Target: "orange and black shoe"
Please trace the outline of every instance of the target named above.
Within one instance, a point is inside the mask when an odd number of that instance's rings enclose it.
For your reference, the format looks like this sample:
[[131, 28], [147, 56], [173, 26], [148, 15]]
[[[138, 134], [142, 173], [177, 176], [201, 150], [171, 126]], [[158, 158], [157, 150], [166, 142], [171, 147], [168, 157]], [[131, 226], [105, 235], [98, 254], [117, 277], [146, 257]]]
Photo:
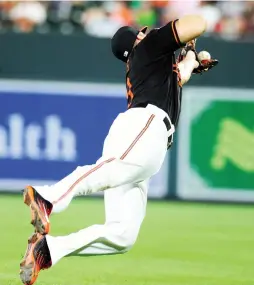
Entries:
[[24, 189], [23, 193], [24, 203], [30, 207], [31, 213], [31, 223], [35, 228], [35, 232], [37, 232], [43, 235], [48, 234], [50, 229], [50, 224], [49, 217], [52, 211], [53, 205], [48, 201], [43, 198], [33, 187], [29, 186]]
[[38, 233], [34, 233], [30, 238], [28, 242], [27, 250], [23, 259], [20, 264], [20, 277], [23, 284], [28, 285], [33, 285], [36, 280], [40, 271], [48, 268], [51, 267], [52, 263], [50, 254], [46, 239], [46, 237]]

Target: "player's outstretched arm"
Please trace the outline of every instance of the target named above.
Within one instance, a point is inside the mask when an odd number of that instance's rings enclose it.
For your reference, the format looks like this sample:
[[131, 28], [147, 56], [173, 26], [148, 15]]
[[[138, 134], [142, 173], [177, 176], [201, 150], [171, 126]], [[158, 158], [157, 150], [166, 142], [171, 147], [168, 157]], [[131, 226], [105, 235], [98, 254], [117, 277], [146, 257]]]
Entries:
[[195, 53], [193, 51], [189, 51], [183, 60], [177, 64], [177, 70], [179, 78], [178, 77], [179, 83], [179, 84], [181, 87], [188, 82], [192, 74], [193, 70], [199, 66], [199, 63], [197, 62]]
[[178, 20], [175, 25], [179, 39], [181, 43], [186, 43], [194, 39], [195, 39], [201, 35], [206, 31], [207, 25], [205, 18], [199, 15], [186, 15]]
[[186, 46], [183, 49], [184, 53], [181, 53], [178, 59], [178, 64], [177, 64], [179, 75], [179, 84], [182, 86], [188, 82], [190, 78], [193, 73], [201, 73], [209, 70], [218, 64], [218, 60], [210, 59], [204, 61], [204, 62], [199, 59], [195, 46], [196, 44], [196, 39], [203, 34], [206, 30], [207, 24], [205, 18], [199, 15], [188, 15], [183, 17], [176, 21], [175, 26], [179, 39], [182, 44], [186, 42]]

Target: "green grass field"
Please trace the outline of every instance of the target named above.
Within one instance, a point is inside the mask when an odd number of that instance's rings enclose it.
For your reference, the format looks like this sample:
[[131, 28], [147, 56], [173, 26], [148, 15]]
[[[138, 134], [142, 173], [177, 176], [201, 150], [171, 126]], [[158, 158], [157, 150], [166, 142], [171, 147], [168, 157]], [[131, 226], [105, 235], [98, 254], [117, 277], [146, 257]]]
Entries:
[[[144, 223], [137, 243], [129, 253], [123, 255], [111, 256], [83, 257], [71, 257], [65, 258], [54, 267], [41, 273], [36, 284], [41, 285], [83, 285], [87, 284], [94, 285], [254, 285], [254, 206], [217, 205], [211, 204], [151, 202], [148, 205], [147, 216]], [[32, 226], [29, 225], [30, 217], [28, 208], [23, 204], [21, 196], [10, 196], [0, 195], [1, 228], [0, 259], [0, 285], [12, 285], [21, 284], [18, 274], [20, 260], [26, 248], [27, 239], [32, 232]], [[68, 210], [52, 217], [52, 234], [67, 234], [92, 224], [103, 222], [103, 201], [99, 199], [78, 199], [73, 202]]]

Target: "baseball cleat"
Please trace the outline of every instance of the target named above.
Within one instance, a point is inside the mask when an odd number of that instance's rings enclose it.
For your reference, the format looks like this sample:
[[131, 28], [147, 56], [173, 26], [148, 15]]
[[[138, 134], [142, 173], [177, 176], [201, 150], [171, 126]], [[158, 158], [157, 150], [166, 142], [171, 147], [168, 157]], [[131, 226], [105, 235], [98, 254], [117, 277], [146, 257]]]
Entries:
[[20, 264], [20, 277], [22, 282], [26, 285], [30, 285], [34, 284], [37, 278], [40, 271], [48, 268], [51, 267], [52, 263], [50, 254], [48, 246], [46, 241], [46, 237], [38, 233], [34, 233], [30, 238], [28, 242], [27, 250], [23, 259]]
[[35, 228], [35, 232], [37, 232], [43, 235], [48, 234], [50, 229], [50, 224], [49, 217], [51, 213], [53, 206], [53, 205], [42, 197], [33, 187], [29, 186], [25, 188], [23, 193], [24, 203], [30, 207], [31, 213], [31, 223]]

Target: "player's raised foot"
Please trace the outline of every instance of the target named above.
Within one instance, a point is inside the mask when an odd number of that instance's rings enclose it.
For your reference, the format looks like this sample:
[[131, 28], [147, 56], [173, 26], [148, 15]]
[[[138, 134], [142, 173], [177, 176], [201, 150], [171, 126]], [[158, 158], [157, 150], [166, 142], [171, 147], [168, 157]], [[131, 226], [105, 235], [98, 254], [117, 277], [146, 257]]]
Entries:
[[51, 213], [53, 207], [51, 203], [44, 199], [33, 187], [29, 186], [27, 186], [24, 190], [23, 194], [24, 202], [24, 203], [30, 207], [31, 213], [31, 223], [35, 228], [35, 232], [37, 232], [43, 235], [48, 234], [50, 229], [50, 224], [49, 217]]
[[33, 285], [36, 280], [40, 271], [48, 268], [51, 267], [52, 263], [50, 254], [46, 239], [46, 237], [38, 233], [35, 233], [29, 238], [28, 243], [27, 249], [24, 257], [20, 264], [20, 277], [22, 282], [26, 285]]

